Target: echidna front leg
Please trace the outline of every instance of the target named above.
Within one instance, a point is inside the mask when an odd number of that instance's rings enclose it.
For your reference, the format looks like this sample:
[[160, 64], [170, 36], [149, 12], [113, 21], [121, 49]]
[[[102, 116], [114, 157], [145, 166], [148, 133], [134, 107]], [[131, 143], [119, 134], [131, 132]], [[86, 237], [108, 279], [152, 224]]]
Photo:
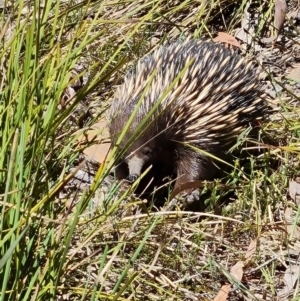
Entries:
[[[199, 180], [210, 180], [216, 174], [217, 170], [216, 166], [209, 157], [205, 157], [195, 152], [191, 151], [185, 151], [179, 158], [177, 162], [177, 179], [174, 187], [174, 191], [178, 189], [180, 190], [182, 189], [182, 185], [189, 182], [193, 182]], [[187, 189], [179, 193], [182, 195], [187, 195], [186, 200], [188, 203], [193, 202], [199, 200], [199, 190], [191, 189]]]

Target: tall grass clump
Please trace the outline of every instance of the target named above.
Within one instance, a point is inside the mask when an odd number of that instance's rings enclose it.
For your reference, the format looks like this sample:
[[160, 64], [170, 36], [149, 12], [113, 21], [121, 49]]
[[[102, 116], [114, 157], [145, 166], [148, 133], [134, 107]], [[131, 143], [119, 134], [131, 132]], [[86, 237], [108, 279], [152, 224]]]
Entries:
[[[70, 175], [70, 170], [79, 153], [72, 127], [70, 117], [78, 105], [94, 88], [102, 83], [120, 59], [117, 51], [105, 62], [91, 62], [91, 67], [79, 73], [75, 78], [71, 76], [76, 65], [88, 52], [88, 46], [101, 37], [104, 30], [97, 32], [93, 31], [99, 21], [98, 19], [103, 7], [101, 1], [92, 5], [88, 2], [74, 4], [73, 1], [36, 1], [27, 3], [23, 1], [13, 2], [7, 1], [1, 13], [1, 41], [0, 60], [1, 64], [0, 91], [0, 110], [1, 114], [0, 129], [1, 156], [0, 161], [1, 212], [0, 227], [0, 266], [1, 300], [54, 300], [65, 271], [66, 255], [72, 234], [78, 221], [78, 216], [87, 197], [81, 199], [73, 213], [68, 216], [64, 214], [65, 210], [64, 204], [57, 203], [57, 197]], [[68, 106], [61, 106], [67, 89], [77, 79], [98, 71], [75, 96], [69, 101]], [[94, 11], [94, 19], [86, 17], [90, 11]]]

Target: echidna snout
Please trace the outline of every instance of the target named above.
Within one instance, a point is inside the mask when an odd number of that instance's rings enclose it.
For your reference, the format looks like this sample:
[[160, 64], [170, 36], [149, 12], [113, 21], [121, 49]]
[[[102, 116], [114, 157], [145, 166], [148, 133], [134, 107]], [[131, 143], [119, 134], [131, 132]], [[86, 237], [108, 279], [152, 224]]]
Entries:
[[132, 183], [137, 180], [137, 178], [140, 176], [137, 174], [131, 174], [128, 176], [128, 180], [131, 184]]
[[144, 164], [144, 160], [136, 155], [132, 155], [127, 161], [128, 168], [129, 170], [128, 181], [133, 182], [140, 176], [142, 168]]
[[128, 167], [128, 171], [129, 173], [127, 177], [128, 182], [133, 182], [141, 175], [142, 171], [150, 166], [154, 165], [153, 164], [157, 159], [155, 155], [156, 153], [153, 152], [150, 146], [149, 142], [146, 142], [147, 145], [140, 146], [134, 145], [132, 146], [131, 150], [128, 150], [129, 154], [125, 159], [125, 161]]

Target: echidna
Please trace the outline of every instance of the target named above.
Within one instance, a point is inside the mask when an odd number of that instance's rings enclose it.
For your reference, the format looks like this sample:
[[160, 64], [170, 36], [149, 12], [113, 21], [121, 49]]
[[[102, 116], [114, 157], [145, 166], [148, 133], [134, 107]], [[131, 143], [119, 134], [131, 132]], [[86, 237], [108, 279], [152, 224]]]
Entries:
[[[210, 156], [204, 155], [209, 153], [216, 157], [223, 158], [227, 151], [236, 141], [238, 135], [252, 124], [257, 125], [257, 120], [262, 119], [268, 115], [268, 106], [263, 94], [257, 74], [252, 64], [232, 51], [217, 43], [189, 40], [184, 42], [176, 42], [167, 46], [162, 46], [149, 55], [139, 61], [136, 67], [125, 76], [124, 83], [117, 88], [109, 113], [112, 144], [116, 145], [119, 136], [135, 109], [137, 110], [129, 128], [119, 146], [122, 150], [138, 129], [138, 134], [133, 142], [127, 149], [122, 159], [117, 177], [122, 178], [127, 177], [131, 182], [137, 179], [143, 170], [152, 165], [153, 175], [161, 179], [168, 175], [176, 177], [175, 188], [184, 183], [199, 180], [210, 180], [215, 176], [217, 168]], [[124, 170], [124, 163], [129, 167]], [[200, 153], [196, 148], [205, 151]]]

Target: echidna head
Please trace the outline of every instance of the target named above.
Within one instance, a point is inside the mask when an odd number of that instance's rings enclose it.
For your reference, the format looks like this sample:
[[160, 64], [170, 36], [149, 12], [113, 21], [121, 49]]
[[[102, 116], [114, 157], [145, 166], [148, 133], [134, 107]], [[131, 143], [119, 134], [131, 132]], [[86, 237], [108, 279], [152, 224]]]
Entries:
[[[156, 133], [157, 126], [150, 126], [140, 135], [134, 140], [133, 144], [128, 147], [125, 154], [123, 157], [123, 161], [127, 164], [128, 168], [128, 180], [131, 182], [135, 181], [141, 174], [144, 171], [149, 167], [155, 168], [162, 160], [166, 160], [166, 151], [169, 149], [166, 137], [163, 133]], [[131, 136], [131, 130], [125, 135], [123, 142], [128, 141]], [[120, 147], [122, 147], [122, 141]]]
[[[127, 178], [130, 182], [134, 182], [141, 174], [144, 171], [150, 166], [154, 167], [162, 161], [166, 151], [169, 149], [166, 144], [167, 140], [164, 133], [157, 133], [157, 126], [153, 125], [149, 127], [139, 135], [139, 134], [135, 132], [136, 124], [133, 124], [133, 126], [129, 128], [119, 145], [119, 150], [126, 150], [122, 158], [122, 162], [126, 163], [128, 169]], [[120, 129], [118, 120], [111, 123], [111, 133], [115, 133], [116, 128]], [[132, 144], [128, 147], [128, 141], [132, 140], [132, 136], [135, 138]], [[115, 135], [115, 139], [112, 139], [112, 144], [116, 145], [117, 138]]]
[[[125, 163], [128, 167], [127, 173], [129, 182], [134, 182], [147, 168], [151, 166], [155, 168], [165, 161], [170, 149], [170, 144], [166, 127], [166, 121], [168, 118], [159, 112], [162, 111], [159, 109], [149, 117], [147, 115], [151, 107], [144, 104], [142, 104], [136, 114], [118, 146], [119, 150], [126, 150], [120, 163]], [[128, 102], [125, 107], [122, 102], [116, 101], [112, 110], [110, 121], [110, 132], [112, 139], [112, 145], [116, 145], [119, 136], [124, 130], [127, 121], [136, 105], [135, 101]], [[128, 146], [128, 142], [133, 140], [132, 144]], [[145, 123], [144, 124], [145, 118], [148, 118]], [[141, 129], [141, 124], [143, 125]]]
[[142, 172], [143, 168], [146, 168], [153, 164], [156, 160], [156, 155], [152, 150], [150, 145], [146, 145], [140, 147], [134, 151], [132, 152], [127, 152], [130, 154], [126, 157], [125, 158], [125, 162], [127, 163], [129, 171], [128, 179], [130, 182], [134, 182], [140, 175]]

